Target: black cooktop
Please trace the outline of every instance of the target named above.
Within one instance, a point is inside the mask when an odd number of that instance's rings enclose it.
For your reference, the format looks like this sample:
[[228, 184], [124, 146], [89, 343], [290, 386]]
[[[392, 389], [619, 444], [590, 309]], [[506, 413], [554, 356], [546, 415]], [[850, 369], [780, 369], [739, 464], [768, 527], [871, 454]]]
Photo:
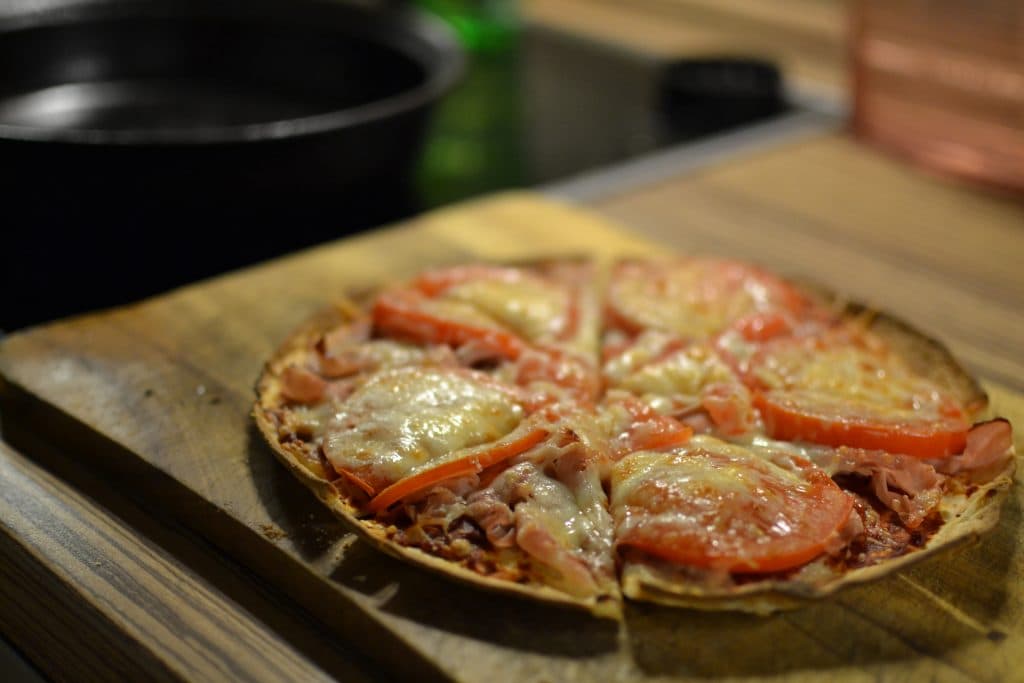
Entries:
[[130, 302], [198, 279], [408, 217], [431, 208], [492, 191], [541, 185], [674, 145], [780, 115], [787, 111], [777, 71], [769, 65], [744, 60], [715, 58], [675, 62], [659, 61], [545, 29], [527, 29], [513, 47], [500, 53], [471, 55], [464, 80], [434, 112], [434, 120], [412, 178], [399, 175], [372, 179], [329, 196], [254, 202], [252, 211], [204, 205], [189, 206], [187, 196], [166, 210], [137, 202], [102, 209], [105, 220], [76, 220], [75, 209], [38, 202], [30, 218], [7, 216], [6, 264], [17, 263], [18, 279], [4, 275], [0, 330], [9, 330], [86, 310]]

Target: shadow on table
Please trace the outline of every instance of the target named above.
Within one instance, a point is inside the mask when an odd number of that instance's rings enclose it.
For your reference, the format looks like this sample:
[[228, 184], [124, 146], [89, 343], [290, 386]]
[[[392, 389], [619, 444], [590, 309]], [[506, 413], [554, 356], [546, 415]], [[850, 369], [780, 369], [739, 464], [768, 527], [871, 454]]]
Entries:
[[[977, 544], [940, 554], [914, 567], [871, 584], [854, 587], [802, 609], [766, 617], [734, 613], [701, 612], [629, 602], [624, 621], [625, 638], [620, 640], [618, 624], [574, 610], [554, 607], [484, 591], [391, 558], [361, 540], [346, 547], [328, 575], [333, 582], [372, 599], [381, 611], [458, 635], [530, 653], [584, 659], [613, 654], [628, 645], [628, 657], [643, 674], [654, 676], [764, 676], [804, 670], [824, 671], [841, 667], [871, 667], [923, 657], [947, 661], [951, 653], [981, 639], [997, 644], [1006, 636], [994, 625], [1007, 599], [1005, 586], [1021, 522], [1021, 502], [1013, 497], [1004, 506], [999, 526]], [[282, 526], [305, 558], [313, 562], [347, 531], [280, 467], [276, 473], [254, 478], [267, 490], [260, 494], [279, 511]], [[269, 451], [260, 439], [251, 449], [253, 459], [270, 459]], [[313, 519], [321, 535], [303, 533]], [[984, 679], [983, 662], [976, 659], [977, 675]]]
[[625, 617], [633, 661], [647, 674], [709, 677], [771, 675], [802, 670], [824, 670], [842, 667], [874, 668], [889, 662], [923, 658], [934, 660], [937, 668], [952, 667], [983, 681], [993, 676], [987, 660], [976, 656], [951, 659], [953, 653], [980, 640], [998, 644], [1008, 635], [995, 626], [1007, 602], [1007, 587], [1021, 522], [1021, 504], [1014, 495], [1004, 505], [999, 526], [977, 544], [939, 554], [908, 570], [870, 584], [850, 588], [833, 597], [795, 611], [764, 617], [731, 613], [706, 613], [631, 603]]
[[455, 579], [414, 567], [387, 555], [361, 540], [348, 544], [335, 557], [325, 558], [349, 532], [344, 523], [336, 519], [300, 484], [277, 464], [258, 432], [253, 427], [250, 431], [250, 465], [258, 472], [252, 476], [258, 487], [258, 493], [290, 542], [304, 559], [329, 574], [329, 578], [347, 589], [371, 598], [381, 611], [444, 631], [521, 650], [564, 657], [588, 657], [617, 650], [619, 625], [615, 621], [595, 618], [582, 611], [536, 603], [485, 591], [460, 583]]

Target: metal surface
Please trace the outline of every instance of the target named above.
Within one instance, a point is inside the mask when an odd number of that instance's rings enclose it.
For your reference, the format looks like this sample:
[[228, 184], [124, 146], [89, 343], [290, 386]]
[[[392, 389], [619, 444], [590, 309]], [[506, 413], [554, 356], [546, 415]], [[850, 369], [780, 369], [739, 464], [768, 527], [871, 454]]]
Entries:
[[108, 145], [221, 144], [312, 135], [347, 128], [420, 109], [448, 90], [461, 72], [461, 54], [441, 24], [413, 11], [370, 11], [335, 2], [264, 0], [239, 1], [109, 0], [15, 3], [0, 13], [0, 138]]
[[453, 36], [438, 22], [412, 11], [383, 12], [316, 0], [212, 0], [205, 2], [166, 0], [51, 1], [35, 3], [18, 2], [0, 11], [0, 182], [7, 226], [0, 289], [33, 291], [33, 298], [10, 300], [0, 312], [0, 327], [9, 329], [61, 315], [139, 298], [181, 283], [336, 237], [354, 228], [394, 220], [410, 211], [408, 179], [423, 141], [430, 107], [458, 79], [463, 56]]

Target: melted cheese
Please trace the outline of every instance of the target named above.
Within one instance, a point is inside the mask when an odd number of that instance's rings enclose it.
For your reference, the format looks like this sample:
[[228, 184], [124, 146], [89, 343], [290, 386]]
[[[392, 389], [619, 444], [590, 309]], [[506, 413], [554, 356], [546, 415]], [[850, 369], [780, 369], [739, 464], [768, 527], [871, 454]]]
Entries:
[[474, 305], [464, 301], [444, 299], [425, 299], [421, 305], [425, 311], [438, 318], [480, 328], [502, 328], [501, 323]]
[[383, 339], [376, 339], [363, 342], [353, 348], [351, 353], [358, 354], [360, 359], [365, 358], [368, 363], [379, 368], [418, 364], [428, 359], [430, 350], [409, 344]]
[[621, 460], [613, 470], [611, 507], [616, 523], [616, 537], [627, 540], [636, 535], [662, 535], [667, 539], [677, 537], [706, 538], [725, 547], [735, 538], [765, 540], [785, 536], [797, 523], [790, 518], [785, 499], [778, 493], [782, 489], [804, 490], [808, 485], [801, 476], [760, 457], [754, 451], [737, 444], [729, 444], [707, 436], [695, 436], [686, 446], [670, 452], [636, 452]]
[[501, 498], [514, 504], [518, 545], [534, 559], [554, 572], [558, 577], [553, 583], [567, 592], [583, 595], [594, 592], [595, 581], [610, 578], [612, 571], [612, 529], [611, 518], [606, 508], [607, 502], [595, 467], [587, 468], [567, 483], [547, 475], [532, 462], [522, 462], [503, 472], [492, 485]]
[[936, 419], [945, 398], [940, 390], [929, 381], [914, 374], [894, 355], [872, 352], [853, 345], [810, 350], [802, 346], [790, 346], [768, 356], [756, 370], [756, 376], [765, 386], [786, 392], [787, 398], [796, 405], [821, 411], [851, 414], [870, 413], [883, 408], [888, 421]]
[[378, 372], [354, 392], [337, 410], [324, 429], [322, 445], [325, 455], [335, 467], [371, 474], [376, 482], [391, 482], [457, 457], [460, 451], [497, 440], [513, 431], [523, 419], [524, 411], [507, 393], [471, 374], [436, 368], [405, 367]]
[[495, 279], [476, 279], [454, 286], [444, 292], [444, 300], [466, 304], [525, 338], [533, 342], [554, 338], [567, 324], [566, 314], [569, 306], [569, 293], [563, 288], [554, 286], [537, 279], [525, 277], [514, 281]]
[[731, 322], [749, 313], [770, 308], [773, 302], [771, 290], [748, 269], [741, 265], [711, 260], [695, 260], [672, 265], [653, 272], [648, 268], [625, 267], [616, 274], [612, 294], [615, 305], [627, 318], [642, 326], [676, 333], [692, 339], [706, 338], [719, 331]]
[[619, 357], [611, 360], [605, 367], [605, 375], [611, 385], [649, 399], [656, 397], [675, 397], [684, 402], [698, 402], [703, 389], [713, 383], [732, 383], [736, 382], [731, 370], [714, 355], [706, 346], [695, 345], [668, 355], [665, 359], [651, 361], [659, 355], [658, 351], [645, 346], [641, 337], [641, 344], [628, 350]]

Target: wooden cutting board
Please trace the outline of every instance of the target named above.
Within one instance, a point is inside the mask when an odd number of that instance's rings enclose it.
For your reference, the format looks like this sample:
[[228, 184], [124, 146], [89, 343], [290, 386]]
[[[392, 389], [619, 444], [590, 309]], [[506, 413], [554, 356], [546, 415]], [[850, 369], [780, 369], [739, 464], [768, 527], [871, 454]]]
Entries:
[[[791, 613], [765, 618], [630, 605], [623, 625], [576, 613], [476, 591], [390, 559], [353, 538], [279, 465], [252, 426], [249, 412], [261, 364], [291, 329], [342, 291], [365, 288], [434, 265], [484, 259], [505, 260], [587, 252], [602, 257], [664, 251], [605, 224], [596, 216], [526, 194], [511, 194], [458, 206], [397, 227], [346, 240], [178, 290], [139, 304], [10, 335], [0, 343], [4, 436], [17, 446], [41, 435], [96, 467], [116, 490], [133, 492], [149, 509], [184, 522], [280, 588], [378, 661], [383, 671], [404, 678], [476, 681], [533, 681], [699, 679], [714, 676], [795, 681], [827, 676], [850, 680], [921, 678], [998, 681], [1019, 677], [1024, 640], [1024, 553], [1021, 542], [1022, 487], [1016, 487], [997, 529], [975, 545], [950, 552], [903, 573]], [[1024, 426], [1024, 397], [989, 384], [996, 410]]]

